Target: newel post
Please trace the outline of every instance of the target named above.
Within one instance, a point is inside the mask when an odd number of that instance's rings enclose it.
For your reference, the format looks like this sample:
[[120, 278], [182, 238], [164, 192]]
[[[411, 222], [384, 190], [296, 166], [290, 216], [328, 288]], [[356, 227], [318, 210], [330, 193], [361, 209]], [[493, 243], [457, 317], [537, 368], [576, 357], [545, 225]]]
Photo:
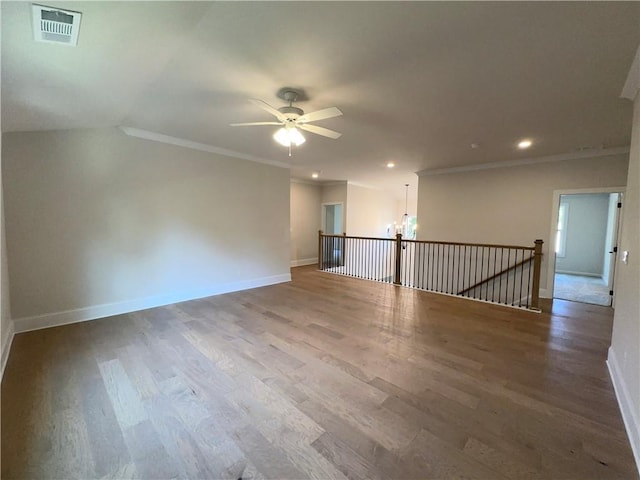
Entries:
[[540, 280], [541, 270], [542, 250], [543, 240], [539, 239], [535, 240], [534, 254], [533, 275], [532, 296], [531, 307], [535, 310], [540, 310], [539, 301]]
[[340, 251], [341, 253], [340, 266], [344, 266], [345, 265], [346, 251], [346, 242], [347, 234], [348, 233], [344, 232], [343, 233], [342, 243]]
[[318, 243], [318, 269], [321, 270], [323, 269], [323, 244], [322, 240], [323, 232], [322, 230], [319, 230]]
[[395, 262], [394, 283], [396, 285], [401, 285], [400, 276], [401, 278], [401, 265], [402, 243], [402, 234], [397, 232], [396, 237]]

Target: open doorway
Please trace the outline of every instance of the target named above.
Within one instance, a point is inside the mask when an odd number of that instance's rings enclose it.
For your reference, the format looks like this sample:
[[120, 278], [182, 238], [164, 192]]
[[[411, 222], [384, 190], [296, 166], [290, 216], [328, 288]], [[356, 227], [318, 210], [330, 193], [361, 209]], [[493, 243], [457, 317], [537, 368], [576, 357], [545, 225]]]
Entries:
[[595, 192], [591, 193], [567, 193], [558, 195], [556, 228], [554, 238], [555, 265], [553, 282], [554, 286], [553, 297], [561, 299], [607, 306], [611, 306], [613, 302], [615, 269], [617, 250], [617, 236], [619, 228], [620, 210], [622, 203], [622, 192]]
[[[343, 203], [322, 203], [321, 222], [321, 229], [325, 235], [343, 235]], [[344, 238], [340, 237], [329, 238], [325, 237], [324, 242], [324, 258], [326, 263], [336, 266], [342, 266], [344, 263], [344, 249], [345, 243]]]
[[343, 203], [324, 203], [322, 206], [322, 229], [325, 234], [330, 235], [339, 235], [343, 233]]

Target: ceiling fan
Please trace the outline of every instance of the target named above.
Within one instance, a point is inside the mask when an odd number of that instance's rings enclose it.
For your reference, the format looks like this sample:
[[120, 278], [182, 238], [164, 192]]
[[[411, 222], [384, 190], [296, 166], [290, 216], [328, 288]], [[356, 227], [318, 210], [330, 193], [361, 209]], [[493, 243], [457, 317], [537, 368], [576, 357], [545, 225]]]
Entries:
[[278, 143], [289, 148], [289, 156], [291, 156], [291, 145], [299, 146], [306, 141], [300, 130], [335, 139], [339, 138], [342, 134], [326, 128], [310, 124], [310, 122], [341, 116], [342, 112], [337, 107], [332, 107], [305, 114], [303, 110], [291, 105], [302, 96], [300, 91], [286, 88], [280, 91], [278, 96], [289, 102], [289, 106], [284, 106], [277, 109], [261, 100], [255, 99], [249, 99], [250, 102], [276, 117], [277, 121], [241, 123], [233, 123], [229, 126], [263, 126], [276, 125], [281, 126], [273, 136]]

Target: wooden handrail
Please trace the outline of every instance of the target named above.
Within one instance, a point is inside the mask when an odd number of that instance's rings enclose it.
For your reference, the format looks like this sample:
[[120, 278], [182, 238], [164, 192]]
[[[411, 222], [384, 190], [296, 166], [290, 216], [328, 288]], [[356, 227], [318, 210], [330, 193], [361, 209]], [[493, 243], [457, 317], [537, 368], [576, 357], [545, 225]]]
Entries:
[[[402, 239], [402, 242], [426, 244], [461, 246], [480, 247], [495, 248], [504, 248], [534, 251], [535, 247], [528, 246], [512, 245], [491, 244], [469, 243], [441, 241], [422, 240]], [[397, 238], [377, 237], [349, 236], [345, 234], [326, 234], [320, 233], [320, 236], [329, 237], [355, 239], [370, 240], [377, 240], [395, 242]]]
[[517, 263], [512, 266], [508, 267], [500, 272], [480, 281], [473, 285], [465, 289], [458, 292], [457, 295], [461, 295], [478, 287], [505, 274], [506, 273], [534, 260], [534, 255], [528, 258], [521, 261]]
[[535, 247], [514, 245], [487, 244], [454, 242], [444, 241], [416, 240], [403, 239], [403, 242], [412, 243], [425, 243], [439, 245], [465, 246], [476, 247], [501, 248], [515, 249], [524, 250], [528, 250], [533, 252]]
[[340, 238], [356, 239], [369, 240], [382, 240], [386, 241], [395, 242], [397, 238], [375, 237], [352, 236], [348, 236], [345, 234], [322, 234], [320, 235], [325, 237]]

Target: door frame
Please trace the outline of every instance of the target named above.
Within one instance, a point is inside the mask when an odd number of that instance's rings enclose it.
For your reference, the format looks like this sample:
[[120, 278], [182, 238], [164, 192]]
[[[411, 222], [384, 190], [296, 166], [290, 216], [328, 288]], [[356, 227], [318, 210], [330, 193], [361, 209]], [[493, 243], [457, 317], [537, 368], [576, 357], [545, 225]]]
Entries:
[[[607, 281], [608, 288], [614, 292], [612, 300], [615, 300], [615, 280], [616, 264], [618, 257], [618, 246], [620, 238], [620, 233], [621, 215], [624, 202], [624, 192], [617, 192], [618, 196], [617, 203], [623, 205], [619, 208], [614, 208], [613, 211], [614, 221], [612, 233], [613, 244], [612, 246], [613, 250], [609, 252], [612, 256], [609, 262], [609, 269], [606, 281]], [[608, 237], [607, 239], [604, 241], [608, 241]]]
[[[617, 187], [605, 187], [573, 189], [561, 189], [553, 191], [550, 232], [549, 235], [549, 246], [547, 250], [550, 257], [548, 264], [547, 277], [547, 297], [553, 299], [555, 284], [555, 269], [556, 267], [555, 242], [561, 195], [610, 193], [621, 193], [623, 198], [627, 187], [619, 186]], [[617, 232], [620, 233], [622, 226], [622, 211], [618, 210], [618, 217]], [[614, 269], [614, 277], [617, 272], [616, 266], [617, 257], [612, 260], [612, 265]], [[615, 307], [615, 288], [611, 306]], [[624, 208], [624, 199], [622, 202], [622, 208]]]

